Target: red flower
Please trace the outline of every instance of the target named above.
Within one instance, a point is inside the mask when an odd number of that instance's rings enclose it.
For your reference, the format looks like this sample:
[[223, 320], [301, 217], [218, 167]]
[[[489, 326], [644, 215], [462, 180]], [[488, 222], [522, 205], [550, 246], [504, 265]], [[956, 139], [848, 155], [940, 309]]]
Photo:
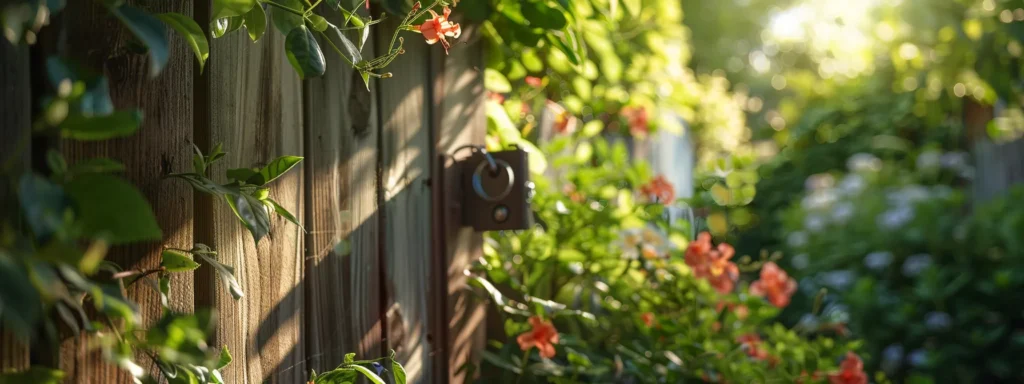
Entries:
[[433, 10], [429, 11], [433, 17], [418, 27], [419, 31], [422, 33], [428, 44], [434, 44], [440, 41], [447, 54], [448, 50], [451, 46], [446, 37], [458, 38], [461, 34], [461, 26], [457, 23], [451, 23], [448, 19], [452, 10], [446, 6], [443, 9], [443, 15], [436, 14]]
[[866, 374], [863, 370], [863, 362], [854, 352], [848, 352], [845, 359], [841, 364], [839, 373], [829, 375], [829, 382], [832, 384], [868, 384], [868, 379]]
[[735, 255], [734, 248], [724, 242], [713, 249], [711, 242], [711, 234], [704, 232], [699, 235], [697, 240], [690, 243], [685, 253], [685, 262], [693, 270], [695, 277], [707, 279], [717, 291], [723, 294], [731, 292], [739, 275], [738, 267], [729, 260]]
[[647, 327], [651, 327], [654, 325], [655, 321], [655, 316], [654, 314], [650, 312], [646, 312], [641, 315], [641, 319], [643, 322]]
[[556, 132], [560, 134], [569, 134], [575, 131], [577, 123], [576, 118], [568, 111], [559, 104], [549, 99], [546, 104], [549, 111], [553, 114], [554, 118], [553, 127]]
[[631, 134], [638, 137], [645, 137], [649, 131], [649, 124], [647, 110], [643, 107], [632, 107], [628, 106], [621, 109], [620, 113], [626, 118]]
[[644, 185], [640, 187], [640, 193], [648, 198], [653, 197], [654, 201], [667, 206], [673, 203], [675, 197], [673, 185], [662, 175], [659, 175]]
[[554, 345], [559, 343], [559, 336], [557, 331], [551, 322], [543, 320], [538, 316], [532, 316], [528, 320], [532, 327], [532, 330], [518, 336], [517, 341], [523, 351], [526, 351], [533, 347], [537, 347], [541, 356], [545, 358], [551, 358], [555, 356], [556, 352]]
[[526, 84], [532, 87], [537, 88], [543, 86], [543, 82], [541, 78], [536, 77], [532, 76], [526, 76], [524, 80], [525, 80]]
[[763, 267], [760, 274], [760, 280], [753, 282], [750, 286], [750, 293], [753, 295], [763, 297], [767, 296], [768, 300], [777, 307], [782, 308], [786, 307], [790, 302], [790, 298], [796, 290], [797, 284], [795, 280], [773, 262], [768, 262]]
[[488, 99], [492, 100], [500, 104], [503, 104], [505, 100], [505, 96], [499, 93], [488, 91]]
[[799, 378], [796, 381], [797, 384], [803, 384], [807, 380], [811, 380], [812, 382], [816, 382], [820, 380], [821, 376], [820, 372], [814, 372], [810, 374], [806, 371], [802, 371]]
[[758, 334], [751, 333], [751, 334], [742, 335], [736, 340], [746, 349], [746, 353], [752, 358], [756, 360], [767, 361], [773, 364], [777, 359], [772, 356], [764, 349], [760, 348], [761, 340]]

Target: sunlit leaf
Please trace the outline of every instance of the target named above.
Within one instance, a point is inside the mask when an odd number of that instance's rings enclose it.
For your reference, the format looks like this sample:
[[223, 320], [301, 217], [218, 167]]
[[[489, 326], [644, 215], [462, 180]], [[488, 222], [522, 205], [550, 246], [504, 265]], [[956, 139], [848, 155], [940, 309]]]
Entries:
[[267, 15], [262, 6], [256, 6], [243, 16], [244, 20], [244, 24], [252, 41], [257, 41], [264, 35], [267, 28]]
[[240, 16], [246, 14], [253, 8], [258, 6], [257, 0], [212, 0], [213, 4], [213, 10], [212, 19], [218, 19], [233, 16]]
[[165, 268], [168, 272], [185, 272], [197, 269], [200, 265], [193, 260], [188, 254], [180, 251], [169, 249], [164, 249], [161, 254], [162, 261], [161, 266]]
[[157, 15], [157, 17], [180, 34], [186, 41], [193, 50], [199, 62], [200, 69], [200, 73], [202, 73], [209, 55], [210, 51], [209, 45], [204, 32], [198, 24], [190, 17], [177, 13], [165, 13]]

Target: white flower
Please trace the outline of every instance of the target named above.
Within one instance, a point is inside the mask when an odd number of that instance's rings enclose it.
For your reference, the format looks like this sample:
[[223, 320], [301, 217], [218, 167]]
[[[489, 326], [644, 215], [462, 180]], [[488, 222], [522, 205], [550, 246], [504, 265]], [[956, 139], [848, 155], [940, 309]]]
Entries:
[[643, 259], [648, 260], [661, 258], [667, 256], [669, 251], [672, 247], [671, 241], [669, 242], [666, 234], [658, 228], [653, 226], [649, 226], [644, 228], [632, 228], [622, 230], [616, 245], [622, 249], [622, 258], [629, 260], [636, 260], [642, 257]]
[[889, 210], [881, 214], [877, 219], [878, 226], [891, 230], [900, 228], [911, 221], [914, 217], [914, 210], [909, 206], [904, 205]]
[[932, 257], [927, 254], [916, 254], [908, 257], [904, 262], [901, 270], [904, 275], [908, 277], [915, 277], [932, 265]]
[[892, 253], [885, 251], [875, 251], [877, 252], [872, 252], [865, 256], [864, 261], [865, 266], [871, 269], [876, 271], [881, 270], [887, 267], [891, 264], [893, 257]]
[[805, 188], [810, 191], [816, 191], [825, 189], [833, 187], [835, 184], [835, 180], [833, 176], [824, 172], [819, 174], [811, 175], [805, 181]]
[[814, 233], [819, 232], [825, 228], [826, 222], [825, 218], [819, 215], [808, 215], [804, 221], [804, 227], [810, 232]]
[[838, 204], [833, 208], [832, 215], [833, 220], [838, 223], [844, 223], [848, 221], [855, 213], [855, 209], [852, 203], [848, 201], [843, 202]]
[[809, 255], [803, 253], [793, 256], [789, 263], [795, 268], [799, 270], [805, 269], [809, 264]]
[[787, 243], [790, 247], [797, 248], [804, 246], [808, 241], [808, 236], [805, 232], [799, 231], [795, 231], [790, 233], [787, 237]]
[[857, 172], [872, 172], [880, 170], [882, 166], [882, 161], [877, 157], [871, 154], [865, 153], [858, 153], [850, 157], [847, 161], [847, 167], [850, 171]]
[[916, 168], [920, 171], [932, 171], [938, 169], [941, 165], [941, 158], [942, 154], [940, 152], [932, 150], [928, 150], [920, 153], [916, 160]]
[[968, 166], [968, 157], [966, 153], [962, 152], [949, 152], [941, 155], [940, 160], [941, 165], [945, 168], [954, 170], [958, 170]]
[[915, 367], [919, 367], [924, 365], [928, 362], [927, 352], [921, 349], [917, 349], [909, 354], [908, 359], [911, 365]]
[[817, 210], [827, 208], [837, 199], [836, 195], [831, 189], [827, 190], [816, 191], [805, 196], [801, 201], [801, 206], [806, 210]]
[[926, 327], [930, 330], [935, 331], [948, 330], [952, 323], [952, 319], [949, 314], [945, 312], [933, 311], [926, 314], [925, 323]]
[[849, 174], [843, 177], [838, 186], [838, 189], [845, 195], [849, 196], [856, 195], [863, 191], [867, 185], [867, 183], [861, 175], [855, 173]]
[[853, 283], [855, 276], [853, 272], [848, 270], [839, 270], [823, 273], [820, 275], [820, 279], [824, 285], [830, 286], [838, 290], [844, 290]]
[[904, 352], [902, 345], [896, 344], [892, 344], [885, 348], [882, 353], [882, 369], [887, 372], [891, 373], [897, 371], [902, 363]]
[[569, 267], [570, 271], [577, 275], [579, 275], [583, 274], [584, 270], [583, 264], [579, 262], [573, 262], [568, 264], [568, 269]]

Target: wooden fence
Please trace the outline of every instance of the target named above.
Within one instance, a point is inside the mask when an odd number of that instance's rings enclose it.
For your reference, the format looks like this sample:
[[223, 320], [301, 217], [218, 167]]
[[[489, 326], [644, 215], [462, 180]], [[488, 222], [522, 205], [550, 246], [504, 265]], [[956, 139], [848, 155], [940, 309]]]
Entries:
[[[1, 44], [0, 55], [0, 133], [9, 138], [30, 128], [32, 100], [39, 97], [45, 55], [57, 51], [107, 75], [116, 107], [140, 107], [146, 116], [139, 133], [128, 138], [96, 143], [35, 139], [33, 156], [48, 145], [59, 147], [71, 163], [88, 157], [112, 157], [127, 164], [126, 178], [140, 187], [152, 205], [165, 235], [164, 242], [117, 247], [108, 258], [129, 269], [158, 267], [161, 246], [187, 248], [201, 242], [217, 250], [225, 263], [233, 265], [246, 296], [235, 302], [207, 266], [193, 274], [177, 274], [172, 283], [173, 309], [184, 311], [214, 306], [221, 322], [210, 343], [228, 346], [236, 359], [224, 372], [230, 383], [304, 383], [312, 369], [321, 372], [339, 365], [348, 351], [375, 358], [395, 348], [413, 383], [455, 382], [455, 372], [483, 342], [483, 309], [464, 296], [462, 268], [479, 254], [481, 238], [468, 229], [460, 229], [450, 211], [455, 183], [440, 156], [461, 145], [482, 143], [485, 130], [482, 48], [477, 30], [469, 25], [449, 55], [414, 38], [407, 39], [406, 52], [391, 65], [394, 78], [375, 82], [370, 92], [338, 56], [328, 55], [328, 71], [325, 77], [301, 81], [287, 62], [281, 35], [271, 30], [260, 42], [252, 43], [243, 31], [211, 41], [211, 56], [202, 74], [184, 41], [172, 36], [171, 59], [161, 76], [149, 78], [146, 56], [125, 50], [126, 32], [92, 1], [71, 1], [51, 28], [53, 36], [30, 49]], [[206, 150], [221, 142], [229, 155], [210, 172], [215, 178], [229, 167], [252, 166], [280, 155], [304, 155], [300, 171], [292, 171], [272, 185], [272, 196], [304, 223], [308, 232], [275, 217], [270, 235], [257, 245], [225, 205], [191, 189], [186, 183], [161, 179], [168, 173], [191, 169], [191, 142]], [[32, 364], [59, 365], [75, 383], [131, 383], [128, 374], [104, 362], [84, 337], [65, 340], [59, 351], [30, 351], [8, 335], [0, 335], [0, 368], [20, 368]], [[202, 21], [210, 19], [209, 1], [197, 0], [148, 2], [148, 12], [179, 12]], [[160, 300], [153, 291], [139, 288], [130, 291], [148, 322], [160, 316]], [[363, 55], [384, 50], [387, 37], [373, 36]], [[10, 154], [11, 144], [0, 139], [0, 150]], [[377, 29], [389, 34], [395, 23]]]

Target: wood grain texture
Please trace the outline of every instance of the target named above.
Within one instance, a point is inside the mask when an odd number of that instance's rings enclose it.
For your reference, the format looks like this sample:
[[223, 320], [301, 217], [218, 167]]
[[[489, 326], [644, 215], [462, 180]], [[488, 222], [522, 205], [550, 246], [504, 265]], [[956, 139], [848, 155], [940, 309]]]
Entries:
[[[308, 373], [294, 367], [301, 365], [305, 354], [301, 328], [304, 321], [304, 292], [302, 286], [304, 259], [302, 229], [272, 213], [271, 233], [256, 245], [251, 235], [242, 225], [225, 202], [205, 196], [197, 201], [196, 238], [216, 250], [221, 261], [234, 267], [245, 296], [235, 301], [211, 268], [204, 267], [205, 272], [197, 275], [197, 294], [218, 309], [220, 322], [212, 345], [227, 345], [235, 359], [223, 372], [227, 381], [232, 383], [303, 382]], [[209, 145], [222, 143], [227, 155], [211, 168], [211, 177], [221, 182], [228, 168], [258, 167], [282, 155], [303, 155], [302, 98], [301, 81], [289, 65], [284, 50], [284, 36], [271, 30], [259, 42], [253, 43], [245, 31], [241, 30], [212, 41], [211, 56], [207, 69], [210, 112], [208, 132], [199, 132], [202, 125], [197, 123], [197, 140]], [[301, 164], [270, 185], [271, 198], [302, 220], [304, 175]]]
[[[30, 86], [29, 54], [27, 46], [13, 46], [5, 39], [0, 39], [0, 137], [6, 138], [0, 141], [0, 163], [11, 168], [0, 170], [0, 223], [16, 223], [19, 210], [14, 184], [21, 171], [28, 168], [30, 160], [31, 103], [32, 97]], [[29, 366], [28, 348], [24, 342], [0, 327], [0, 371], [7, 369], [23, 369]]]
[[[305, 179], [307, 234], [305, 286], [306, 300], [306, 364], [301, 368], [307, 373], [312, 369], [321, 372], [332, 369], [343, 362], [345, 352], [355, 352], [361, 357], [379, 357], [382, 353], [382, 340], [379, 237], [377, 205], [377, 157], [378, 135], [375, 113], [376, 104], [357, 75], [335, 52], [327, 50], [325, 54], [327, 61], [326, 76], [305, 81]], [[327, 20], [340, 25], [340, 14], [331, 11]], [[372, 57], [373, 45], [368, 42], [362, 54]]]
[[[444, 376], [435, 376], [433, 382], [461, 383], [472, 381], [456, 371], [466, 363], [479, 363], [479, 357], [473, 353], [485, 347], [485, 322], [486, 306], [476, 300], [466, 290], [465, 268], [482, 255], [482, 236], [469, 228], [462, 228], [459, 219], [461, 215], [457, 208], [459, 184], [458, 173], [451, 172], [450, 163], [437, 165], [445, 168], [442, 178], [434, 184], [434, 193], [445, 193], [435, 200], [435, 225], [443, 227], [434, 241], [443, 241], [443, 264], [445, 276], [434, 277], [446, 287], [444, 303], [446, 312], [445, 360], [435, 363], [448, 365], [446, 370], [443, 365], [436, 370], [443, 372]], [[485, 94], [483, 80], [483, 46], [479, 27], [464, 24], [460, 42], [443, 61], [442, 72], [443, 89], [439, 99], [440, 115], [434, 129], [436, 140], [434, 144], [437, 154], [449, 154], [460, 146], [469, 144], [478, 145], [483, 144], [486, 133]]]
[[[138, 107], [144, 111], [144, 120], [139, 132], [128, 138], [99, 142], [64, 141], [62, 148], [70, 164], [85, 158], [106, 157], [118, 159], [126, 165], [125, 178], [140, 189], [152, 206], [164, 235], [164, 242], [141, 243], [113, 248], [107, 258], [125, 268], [150, 269], [160, 266], [160, 249], [164, 246], [187, 248], [192, 245], [193, 196], [190, 187], [183, 183], [162, 180], [162, 176], [171, 172], [189, 169], [191, 162], [189, 143], [192, 139], [193, 54], [182, 39], [171, 39], [169, 63], [160, 75], [154, 78], [149, 77], [149, 60], [147, 55], [128, 53], [125, 44], [130, 34], [96, 2], [71, 1], [63, 13], [71, 15], [66, 21], [68, 56], [108, 77], [114, 106], [119, 109]], [[128, 373], [103, 362], [101, 355], [88, 347], [87, 340], [77, 338], [66, 341], [61, 352], [61, 365], [72, 383], [130, 383], [132, 379]], [[142, 284], [129, 288], [128, 296], [137, 303], [144, 321], [148, 324], [158, 319], [162, 311], [159, 294]], [[194, 290], [192, 274], [177, 274], [172, 277], [171, 306], [176, 311], [192, 311]], [[190, 0], [145, 3], [141, 8], [150, 12], [176, 12], [191, 16], [194, 3]], [[139, 359], [144, 367], [154, 372], [157, 368], [147, 359]]]
[[967, 141], [972, 152], [975, 171], [972, 187], [972, 197], [975, 202], [981, 203], [1000, 196], [1016, 185], [1024, 183], [1024, 140], [1018, 139], [1006, 142], [994, 142], [987, 133], [987, 126], [997, 114], [995, 108], [970, 100], [965, 99], [964, 106], [964, 122], [967, 134]]
[[[406, 53], [398, 57], [386, 70], [395, 74], [395, 78], [378, 80], [375, 91], [379, 101], [381, 129], [382, 192], [384, 197], [385, 237], [385, 265], [387, 272], [388, 307], [386, 311], [388, 346], [397, 352], [397, 358], [404, 365], [409, 383], [428, 382], [431, 377], [431, 365], [432, 347], [427, 338], [429, 315], [427, 308], [428, 298], [435, 291], [430, 287], [431, 211], [431, 195], [428, 183], [432, 153], [430, 126], [432, 80], [427, 63], [431, 50], [440, 50], [440, 46], [432, 47], [416, 36], [410, 36], [404, 47]], [[398, 26], [398, 20], [391, 19], [378, 32], [391, 32]], [[386, 52], [389, 38], [378, 35], [378, 52]]]

